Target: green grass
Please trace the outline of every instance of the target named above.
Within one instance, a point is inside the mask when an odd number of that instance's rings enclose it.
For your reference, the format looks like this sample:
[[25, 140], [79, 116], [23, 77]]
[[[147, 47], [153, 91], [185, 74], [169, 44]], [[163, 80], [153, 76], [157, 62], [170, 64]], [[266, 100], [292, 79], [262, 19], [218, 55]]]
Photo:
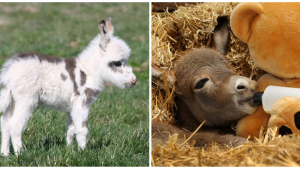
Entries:
[[38, 108], [33, 114], [23, 134], [24, 151], [17, 157], [13, 155], [6, 157], [0, 156], [0, 166], [149, 166], [149, 133], [148, 129], [149, 123], [149, 55], [149, 3], [0, 3], [0, 66], [7, 58], [20, 51], [34, 51], [50, 55], [65, 57], [77, 56], [99, 32], [98, 22], [111, 16], [115, 30], [114, 34], [127, 42], [132, 51], [129, 63], [137, 77], [138, 81], [135, 87], [123, 90], [109, 86], [102, 92], [95, 103], [91, 106], [89, 117], [89, 133], [87, 147], [83, 152], [78, 149], [76, 141], [70, 146], [66, 146], [66, 114], [60, 111]]

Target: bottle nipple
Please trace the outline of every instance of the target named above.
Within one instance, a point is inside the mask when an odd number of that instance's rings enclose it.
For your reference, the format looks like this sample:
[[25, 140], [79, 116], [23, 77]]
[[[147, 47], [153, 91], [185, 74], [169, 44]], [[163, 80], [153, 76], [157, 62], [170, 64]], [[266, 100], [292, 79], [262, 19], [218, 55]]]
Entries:
[[254, 104], [257, 105], [262, 105], [262, 96], [264, 92], [258, 92], [254, 94], [252, 99], [253, 99]]

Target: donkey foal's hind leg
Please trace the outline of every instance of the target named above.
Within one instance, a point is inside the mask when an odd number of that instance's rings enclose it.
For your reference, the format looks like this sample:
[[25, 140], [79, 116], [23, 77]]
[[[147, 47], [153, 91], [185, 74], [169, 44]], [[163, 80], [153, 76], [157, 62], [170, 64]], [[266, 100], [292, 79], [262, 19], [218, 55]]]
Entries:
[[10, 138], [9, 123], [13, 114], [14, 107], [14, 103], [13, 102], [6, 112], [5, 111], [1, 117], [1, 129], [2, 137], [1, 152], [4, 156], [8, 156], [9, 155], [10, 143]]
[[21, 150], [22, 146], [22, 133], [24, 130], [28, 121], [32, 114], [33, 109], [36, 107], [36, 103], [34, 103], [33, 99], [24, 99], [21, 101], [15, 102], [15, 106], [14, 108], [13, 115], [9, 123], [10, 132], [12, 143], [14, 150], [16, 156], [18, 156]]

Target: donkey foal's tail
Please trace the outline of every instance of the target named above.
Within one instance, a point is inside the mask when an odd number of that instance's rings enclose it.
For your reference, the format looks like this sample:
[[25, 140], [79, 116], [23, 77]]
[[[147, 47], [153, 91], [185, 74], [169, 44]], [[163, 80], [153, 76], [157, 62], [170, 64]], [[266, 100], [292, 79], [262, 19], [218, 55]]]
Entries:
[[4, 113], [10, 105], [12, 100], [10, 89], [9, 87], [2, 85], [1, 84], [0, 100], [0, 113]]

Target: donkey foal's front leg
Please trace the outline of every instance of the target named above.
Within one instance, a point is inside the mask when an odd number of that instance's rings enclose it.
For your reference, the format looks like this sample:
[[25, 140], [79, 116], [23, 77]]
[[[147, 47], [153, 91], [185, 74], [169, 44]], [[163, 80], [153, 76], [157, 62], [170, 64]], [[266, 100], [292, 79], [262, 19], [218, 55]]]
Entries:
[[75, 127], [71, 116], [70, 113], [67, 113], [67, 130], [66, 137], [67, 145], [70, 145], [73, 141], [75, 133]]
[[[76, 139], [79, 147], [83, 150], [84, 150], [86, 146], [86, 142], [88, 133], [88, 124], [87, 126], [88, 119], [89, 107], [86, 105], [81, 104], [83, 103], [78, 104], [74, 103], [72, 110], [70, 114], [74, 127], [74, 132], [76, 135]], [[68, 131], [69, 133], [69, 130]]]

